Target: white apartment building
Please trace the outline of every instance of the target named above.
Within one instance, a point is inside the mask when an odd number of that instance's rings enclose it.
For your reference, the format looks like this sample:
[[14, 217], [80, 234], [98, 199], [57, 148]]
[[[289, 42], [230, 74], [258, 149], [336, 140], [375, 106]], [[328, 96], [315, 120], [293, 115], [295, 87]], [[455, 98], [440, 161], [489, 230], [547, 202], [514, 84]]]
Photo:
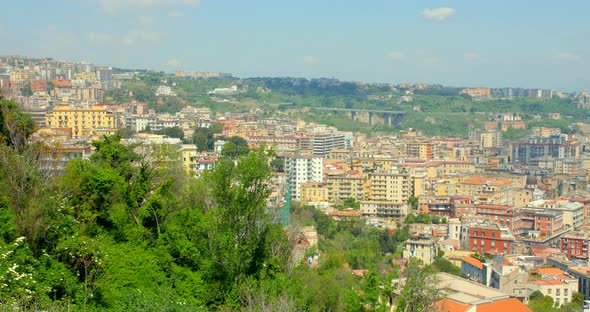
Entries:
[[298, 200], [300, 199], [300, 188], [301, 184], [309, 182], [323, 182], [323, 157], [319, 156], [305, 155], [293, 155], [285, 157], [285, 171], [287, 180], [291, 186], [291, 190], [292, 198]]

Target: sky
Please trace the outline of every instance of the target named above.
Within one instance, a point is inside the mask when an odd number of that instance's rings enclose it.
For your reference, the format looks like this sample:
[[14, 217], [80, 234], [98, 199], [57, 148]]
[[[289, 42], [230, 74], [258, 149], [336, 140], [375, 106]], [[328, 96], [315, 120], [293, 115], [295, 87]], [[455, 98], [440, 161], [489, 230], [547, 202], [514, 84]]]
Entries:
[[508, 0], [410, 0], [404, 1], [388, 0], [57, 0], [19, 0], [2, 3], [0, 23], [0, 54], [16, 54], [33, 57], [51, 57], [62, 60], [91, 62], [99, 65], [168, 71], [221, 71], [240, 77], [269, 76], [285, 76], [314, 78], [323, 77], [354, 81], [391, 83], [421, 82], [463, 87], [506, 87], [551, 88], [570, 92], [590, 89], [590, 1]]

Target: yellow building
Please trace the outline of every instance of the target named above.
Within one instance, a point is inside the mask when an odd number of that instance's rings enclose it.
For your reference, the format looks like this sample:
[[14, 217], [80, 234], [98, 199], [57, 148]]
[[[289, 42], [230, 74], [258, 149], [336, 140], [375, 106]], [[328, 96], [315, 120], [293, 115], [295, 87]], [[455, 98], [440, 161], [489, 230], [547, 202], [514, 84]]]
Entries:
[[29, 72], [25, 71], [12, 71], [14, 72], [10, 72], [10, 81], [28, 81], [30, 78]]
[[80, 108], [63, 105], [57, 107], [51, 112], [46, 114], [46, 128], [70, 128], [74, 137], [88, 137], [92, 135], [98, 130], [116, 131], [118, 127], [117, 122], [116, 114], [105, 107], [96, 105], [89, 108]]
[[198, 158], [197, 160], [198, 153], [196, 145], [192, 144], [183, 144], [180, 150], [181, 152], [182, 161], [183, 167], [187, 174], [192, 176], [196, 176], [197, 174]]
[[309, 182], [301, 184], [300, 189], [301, 187], [300, 194], [300, 201], [304, 204], [314, 203], [327, 202], [328, 200], [328, 189], [327, 185], [322, 183], [316, 182]]

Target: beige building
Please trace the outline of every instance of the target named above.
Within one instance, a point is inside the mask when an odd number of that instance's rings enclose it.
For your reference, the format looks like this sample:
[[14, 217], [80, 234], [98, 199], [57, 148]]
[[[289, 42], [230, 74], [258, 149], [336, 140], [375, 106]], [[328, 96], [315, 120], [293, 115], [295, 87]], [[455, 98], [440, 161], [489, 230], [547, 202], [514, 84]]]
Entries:
[[533, 278], [528, 280], [528, 288], [530, 292], [537, 290], [541, 292], [543, 295], [552, 297], [554, 302], [558, 306], [571, 302], [573, 293], [578, 291], [578, 280], [561, 270], [556, 268], [540, 268], [539, 271], [540, 278]]
[[372, 201], [361, 201], [360, 206], [361, 211], [364, 216], [382, 218], [393, 218], [404, 219], [408, 214], [410, 208], [408, 203], [399, 203], [387, 201]]
[[428, 265], [432, 264], [436, 257], [437, 250], [435, 241], [431, 239], [410, 239], [404, 242], [404, 246], [402, 254], [404, 259], [418, 258], [418, 259], [422, 260], [423, 264]]
[[494, 131], [489, 131], [481, 133], [480, 136], [480, 143], [482, 147], [487, 148], [496, 148], [500, 147], [502, 143], [502, 138], [501, 133], [500, 131], [492, 130]]

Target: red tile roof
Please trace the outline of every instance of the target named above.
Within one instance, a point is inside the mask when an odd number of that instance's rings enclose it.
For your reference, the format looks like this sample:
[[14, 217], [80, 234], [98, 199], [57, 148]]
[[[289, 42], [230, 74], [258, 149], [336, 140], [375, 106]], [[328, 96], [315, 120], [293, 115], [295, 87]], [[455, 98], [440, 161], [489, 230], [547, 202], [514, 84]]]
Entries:
[[506, 312], [533, 312], [530, 308], [516, 298], [505, 299], [496, 301], [489, 303], [481, 304], [477, 306], [477, 312], [499, 312], [497, 311]]
[[470, 307], [471, 306], [467, 304], [463, 304], [449, 299], [444, 298], [436, 302], [434, 311], [441, 312], [463, 312], [467, 311]]

